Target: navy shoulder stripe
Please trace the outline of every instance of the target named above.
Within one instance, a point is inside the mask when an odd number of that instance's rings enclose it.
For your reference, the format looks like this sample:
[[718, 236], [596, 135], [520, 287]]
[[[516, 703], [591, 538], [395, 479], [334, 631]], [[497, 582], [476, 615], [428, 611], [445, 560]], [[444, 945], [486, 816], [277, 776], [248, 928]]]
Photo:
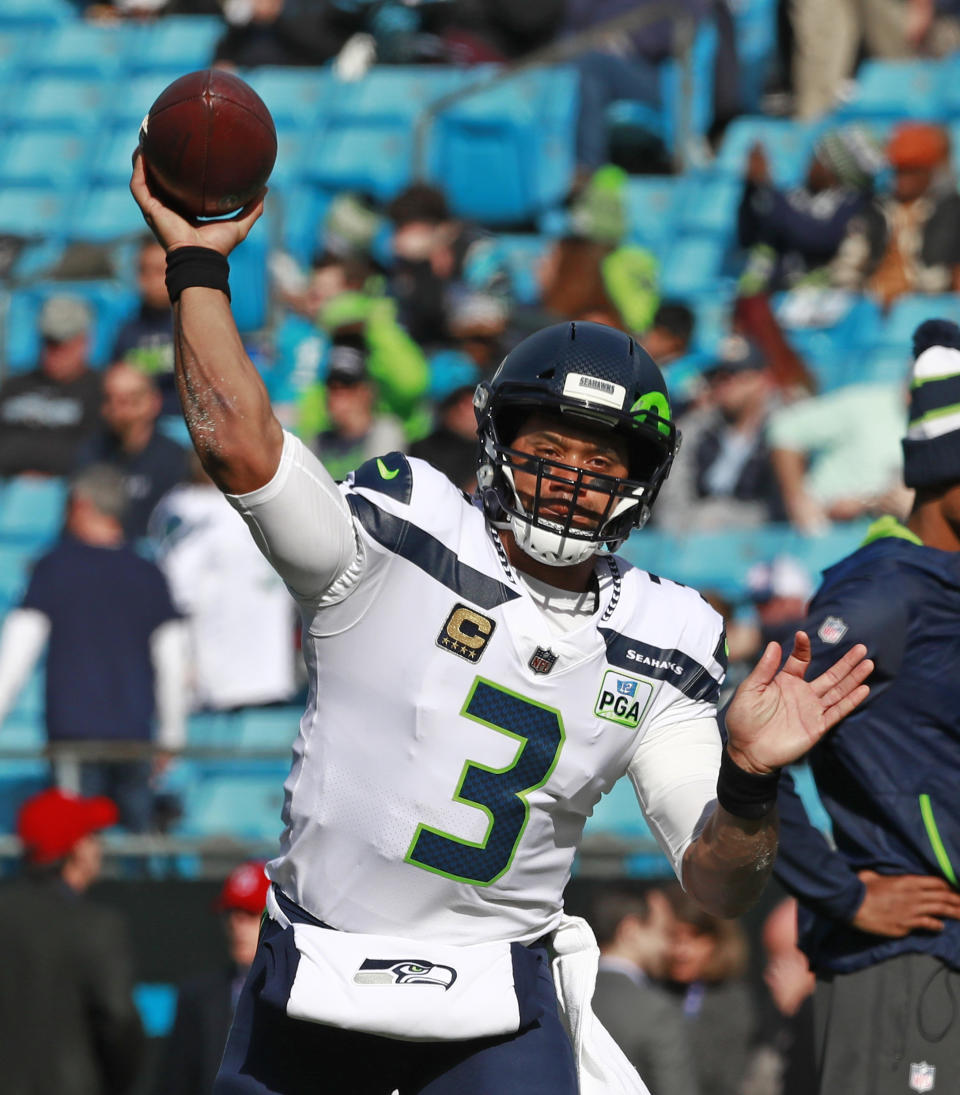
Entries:
[[412, 470], [406, 456], [400, 452], [392, 452], [383, 456], [368, 460], [355, 470], [353, 482], [355, 486], [379, 492], [404, 504], [409, 504], [412, 495], [413, 479]]
[[692, 699], [716, 703], [719, 697], [720, 685], [705, 667], [691, 657], [677, 650], [655, 647], [606, 628], [599, 628], [607, 647], [607, 661], [611, 664], [643, 676], [666, 681]]
[[455, 553], [430, 534], [408, 521], [386, 512], [364, 497], [351, 493], [347, 497], [351, 510], [370, 536], [390, 551], [404, 558], [466, 600], [488, 610], [517, 598], [519, 594], [508, 586], [462, 562]]

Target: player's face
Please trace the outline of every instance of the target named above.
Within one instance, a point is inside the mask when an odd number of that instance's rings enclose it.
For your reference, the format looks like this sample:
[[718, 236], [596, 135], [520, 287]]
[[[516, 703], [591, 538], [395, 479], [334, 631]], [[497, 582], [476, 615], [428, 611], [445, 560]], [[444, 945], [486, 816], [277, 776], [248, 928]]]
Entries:
[[[628, 476], [628, 454], [626, 442], [612, 433], [574, 424], [558, 415], [539, 412], [527, 417], [510, 446], [515, 450], [585, 473], [580, 489], [576, 491], [576, 476], [558, 467], [541, 480], [538, 515], [563, 521], [572, 515], [572, 525], [586, 529], [595, 528], [609, 506], [610, 496], [605, 490], [590, 490], [589, 473], [620, 478]], [[536, 464], [526, 470], [518, 463], [513, 466], [514, 483], [521, 502], [528, 512], [533, 512], [537, 490]]]

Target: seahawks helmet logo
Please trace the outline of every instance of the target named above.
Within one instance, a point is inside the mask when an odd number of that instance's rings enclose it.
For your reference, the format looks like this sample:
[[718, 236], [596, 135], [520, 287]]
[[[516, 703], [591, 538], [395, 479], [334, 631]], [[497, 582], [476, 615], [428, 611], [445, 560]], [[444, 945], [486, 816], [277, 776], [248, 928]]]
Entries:
[[456, 970], [451, 967], [420, 959], [368, 959], [364, 960], [354, 977], [354, 983], [362, 985], [412, 984], [425, 984], [441, 986], [445, 991], [451, 987], [457, 976]]

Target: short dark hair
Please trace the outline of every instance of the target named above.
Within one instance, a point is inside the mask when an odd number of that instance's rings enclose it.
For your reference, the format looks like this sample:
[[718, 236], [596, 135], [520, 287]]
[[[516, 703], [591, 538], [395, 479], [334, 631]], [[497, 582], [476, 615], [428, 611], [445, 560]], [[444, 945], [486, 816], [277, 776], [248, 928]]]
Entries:
[[450, 212], [445, 196], [439, 188], [425, 183], [414, 183], [399, 193], [387, 206], [387, 215], [396, 227], [402, 227], [408, 224], [419, 222], [439, 224], [450, 219]]
[[681, 339], [686, 343], [691, 339], [695, 325], [695, 317], [693, 312], [684, 302], [673, 300], [666, 300], [661, 302], [656, 312], [652, 323], [653, 327], [662, 328], [674, 336]]
[[602, 889], [593, 899], [589, 920], [599, 945], [604, 946], [614, 941], [619, 925], [628, 917], [635, 917], [644, 922], [649, 918], [649, 905], [643, 893], [619, 887]]

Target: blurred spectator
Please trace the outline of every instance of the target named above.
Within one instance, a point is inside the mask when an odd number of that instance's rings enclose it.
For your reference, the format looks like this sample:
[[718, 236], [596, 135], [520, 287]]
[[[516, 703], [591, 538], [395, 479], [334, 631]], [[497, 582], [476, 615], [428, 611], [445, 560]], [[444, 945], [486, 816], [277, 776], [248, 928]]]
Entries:
[[[74, 475], [68, 500], [64, 536], [36, 565], [20, 606], [7, 615], [0, 638], [0, 724], [8, 713], [47, 643], [45, 703], [46, 727], [59, 782], [68, 785], [77, 780], [82, 794], [108, 794], [118, 805], [121, 823], [133, 832], [146, 832], [154, 825], [150, 761], [142, 757], [143, 748], [152, 741], [159, 751], [153, 767], [164, 768], [170, 755], [184, 746], [184, 630], [160, 570], [125, 545], [122, 521], [127, 499], [121, 474], [109, 465], [92, 465]], [[83, 759], [97, 745], [124, 753], [132, 745], [141, 756], [128, 760]]]
[[394, 260], [389, 280], [389, 292], [397, 300], [399, 321], [414, 340], [428, 350], [446, 343], [450, 338], [449, 311], [452, 295], [471, 289], [506, 295], [509, 282], [496, 240], [477, 226], [453, 219], [442, 190], [418, 181], [394, 197], [386, 212], [393, 226], [392, 249]]
[[32, 472], [65, 477], [73, 468], [79, 446], [97, 427], [101, 402], [100, 377], [88, 365], [89, 342], [92, 319], [88, 306], [80, 299], [67, 296], [53, 296], [44, 301], [39, 318], [39, 331], [42, 341], [38, 369], [24, 374], [11, 376], [0, 387], [0, 477]]
[[703, 404], [681, 416], [676, 423], [684, 439], [668, 481], [658, 501], [656, 520], [660, 526], [675, 533], [755, 526], [783, 518], [782, 502], [771, 464], [765, 432], [772, 405], [773, 385], [765, 360], [756, 346], [740, 336], [730, 336], [721, 347], [718, 358], [704, 373], [706, 391]]
[[650, 979], [666, 976], [673, 913], [669, 902], [661, 891], [652, 888], [641, 894], [607, 887], [596, 897], [590, 919], [601, 953], [592, 1007], [595, 1014], [632, 1063], [652, 1095], [697, 1095], [698, 1091], [688, 1030], [678, 1005], [662, 987]]
[[124, 360], [134, 365], [143, 372], [154, 377], [163, 397], [162, 414], [177, 415], [181, 412], [174, 380], [174, 355], [171, 305], [165, 284], [166, 256], [165, 249], [150, 236], [141, 242], [137, 259], [137, 286], [140, 302], [137, 313], [121, 326], [114, 341], [111, 360], [116, 361]]
[[767, 434], [773, 466], [790, 523], [808, 535], [824, 531], [832, 521], [851, 521], [869, 514], [890, 513], [903, 517], [910, 508], [910, 496], [902, 484], [899, 440], [906, 414], [906, 397], [902, 384], [852, 384], [775, 410], [770, 417]]
[[310, 0], [306, 3], [299, 3], [295, 0], [224, 0], [223, 13], [228, 26], [215, 48], [213, 62], [216, 66], [244, 69], [267, 65], [300, 65], [319, 66], [335, 57], [358, 25], [355, 14], [344, 7], [328, 0]]
[[442, 56], [450, 63], [463, 65], [513, 60], [544, 46], [554, 39], [562, 23], [565, 0], [528, 0], [520, 5], [508, 0], [454, 0], [454, 2], [420, 6], [433, 10], [433, 18], [425, 23], [428, 28], [432, 24], [442, 43]]
[[696, 320], [694, 313], [684, 302], [677, 300], [664, 300], [658, 305], [651, 324], [639, 337], [640, 342], [661, 368], [666, 380], [674, 417], [684, 413], [697, 398], [703, 386], [701, 375], [703, 362], [699, 354], [691, 352]]
[[749, 1050], [756, 1025], [756, 1016], [751, 992], [744, 978], [748, 956], [747, 938], [737, 920], [722, 920], [707, 913], [676, 885], [668, 890], [675, 918], [667, 969], [672, 990], [679, 996], [688, 1025], [700, 1095], [740, 1095], [740, 1086], [745, 1074]]
[[852, 221], [831, 269], [835, 286], [871, 292], [885, 308], [905, 293], [940, 293], [960, 288], [960, 199], [950, 165], [950, 146], [946, 130], [935, 124], [908, 122], [897, 127], [887, 145], [887, 157], [894, 173], [892, 193], [881, 197]]
[[151, 517], [149, 530], [158, 563], [169, 584], [174, 603], [186, 619], [190, 638], [188, 688], [194, 709], [222, 710], [290, 701], [295, 693], [295, 616], [293, 602], [283, 582], [261, 554], [240, 517], [203, 472], [195, 458], [193, 481], [176, 487], [163, 498]]
[[813, 580], [806, 566], [790, 555], [780, 554], [770, 561], [755, 564], [748, 570], [746, 578], [747, 591], [756, 613], [757, 637], [753, 652], [762, 651], [770, 641], [788, 645], [806, 614], [807, 606], [813, 591]]
[[507, 344], [507, 331], [510, 314], [507, 302], [502, 298], [493, 294], [474, 291], [468, 291], [452, 299], [449, 316], [449, 325], [453, 350], [465, 361], [476, 367], [480, 372], [492, 375], [509, 348]]
[[477, 421], [473, 401], [474, 393], [482, 374], [470, 361], [448, 362], [435, 369], [430, 392], [437, 408], [435, 428], [427, 436], [414, 442], [410, 447], [410, 455], [427, 461], [440, 470], [462, 490], [471, 493], [475, 490], [478, 459]]
[[234, 869], [225, 881], [215, 905], [215, 911], [221, 915], [230, 959], [221, 968], [196, 976], [179, 986], [175, 1019], [171, 1033], [163, 1049], [154, 1090], [156, 1095], [210, 1095], [216, 1075], [239, 993], [255, 954], [269, 884], [261, 861], [249, 861]]
[[334, 478], [340, 480], [368, 459], [394, 451], [406, 451], [406, 440], [402, 425], [394, 416], [375, 411], [376, 389], [369, 372], [367, 351], [363, 342], [355, 336], [342, 335], [331, 346], [326, 381], [326, 397], [329, 426], [312, 439], [312, 448]]
[[741, 294], [779, 291], [816, 278], [826, 285], [829, 280], [828, 265], [838, 250], [852, 218], [865, 210], [872, 195], [874, 178], [884, 165], [883, 150], [865, 127], [852, 125], [827, 131], [817, 143], [803, 184], [783, 192], [772, 183], [766, 151], [761, 143], [754, 144], [748, 156], [744, 190], [739, 210], [739, 244], [751, 252], [739, 285]]
[[926, 0], [797, 0], [790, 8], [793, 36], [793, 77], [796, 115], [802, 119], [815, 119], [831, 111], [840, 99], [846, 82], [852, 77], [861, 49], [872, 57], [892, 59], [910, 56], [927, 32], [933, 12], [933, 4]]
[[122, 473], [127, 494], [127, 504], [123, 521], [126, 540], [136, 541], [145, 535], [150, 514], [158, 501], [167, 491], [187, 477], [189, 464], [186, 450], [157, 430], [157, 419], [161, 410], [161, 398], [152, 377], [121, 360], [104, 372], [102, 415], [105, 427], [81, 448], [78, 458], [79, 467], [95, 463], [111, 464]]
[[117, 809], [107, 798], [81, 798], [50, 789], [30, 798], [19, 811], [16, 828], [24, 849], [21, 876], [0, 886], [0, 932], [4, 941], [4, 957], [0, 967], [0, 1059], [3, 1063], [3, 1090], [11, 1095], [125, 1095], [133, 1090], [143, 1061], [144, 1035], [133, 997], [133, 962], [125, 924], [114, 911], [90, 902], [84, 895], [101, 874], [102, 852], [99, 831], [116, 823]]
[[741, 1095], [809, 1095], [816, 1090], [812, 996], [815, 980], [806, 957], [797, 945], [797, 901], [788, 897], [780, 901], [765, 918], [762, 928], [762, 944], [766, 957], [763, 979], [769, 994], [769, 1006], [763, 1008], [758, 1043], [751, 1056], [748, 1072]]

